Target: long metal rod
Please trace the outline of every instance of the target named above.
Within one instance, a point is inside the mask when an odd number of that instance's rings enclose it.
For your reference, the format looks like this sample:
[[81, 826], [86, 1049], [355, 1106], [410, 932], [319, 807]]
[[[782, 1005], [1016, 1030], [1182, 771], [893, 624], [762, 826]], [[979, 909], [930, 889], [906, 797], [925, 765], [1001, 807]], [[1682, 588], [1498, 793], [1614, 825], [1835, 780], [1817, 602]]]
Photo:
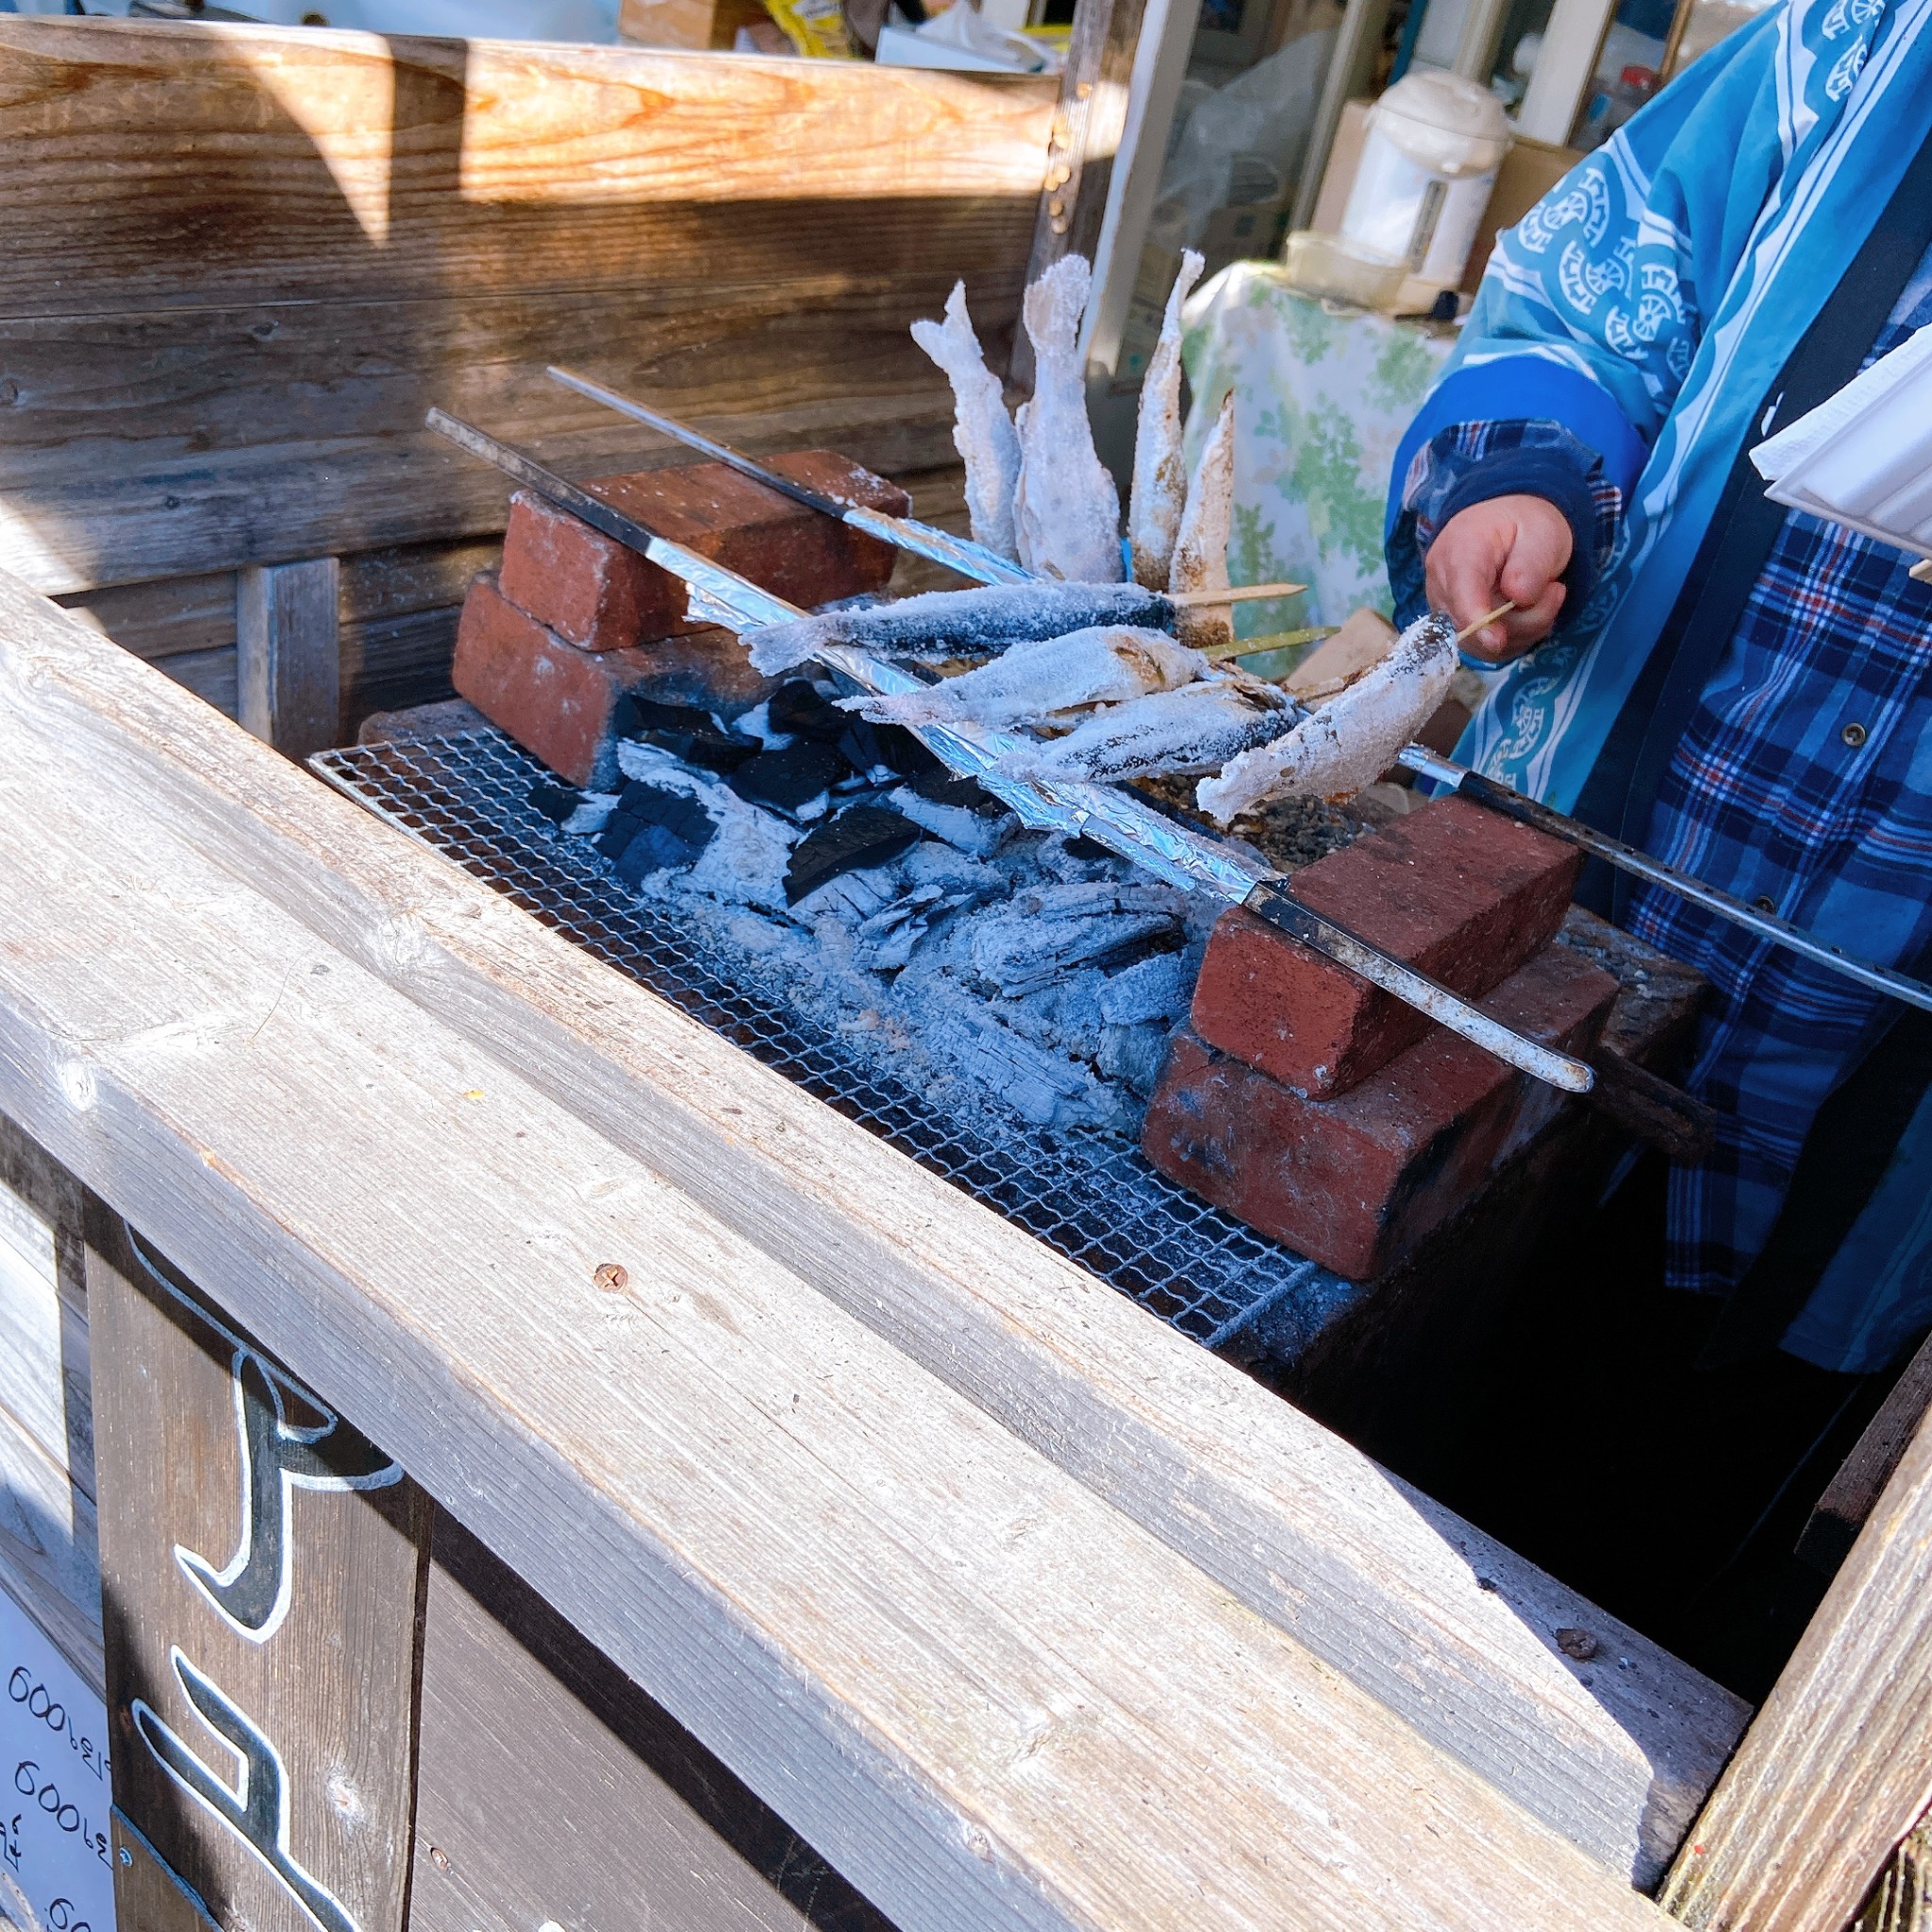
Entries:
[[985, 546], [910, 518], [902, 518], [846, 502], [801, 483], [665, 413], [584, 375], [556, 365], [546, 371], [553, 380], [631, 419], [659, 431], [790, 498], [898, 547], [940, 562], [960, 574], [990, 584], [1031, 581], [1032, 572]]
[[[1586, 851], [1632, 874], [1676, 892], [1707, 910], [1860, 984], [1926, 1010], [1932, 1010], [1932, 987], [1894, 971], [1864, 962], [1786, 921], [1761, 911], [1619, 841], [1437, 755], [1412, 742], [1398, 757], [1410, 770], [1454, 787], [1467, 798]], [[553, 367], [551, 375], [591, 397], [734, 464], [746, 474], [824, 512], [854, 521], [858, 513], [798, 486], [680, 423], [590, 380]], [[908, 520], [878, 519], [878, 533], [899, 542], [884, 526], [902, 526], [958, 547], [962, 560], [941, 557], [962, 573], [989, 582], [1025, 581], [1032, 575], [994, 554]], [[1004, 574], [993, 577], [981, 563], [983, 558]], [[931, 557], [940, 553], [914, 543], [907, 545]], [[1222, 650], [1211, 655], [1226, 657], [1243, 654]]]
[[1460, 796], [1574, 845], [1639, 878], [1673, 891], [1709, 911], [1852, 980], [1932, 1012], [1932, 986], [1861, 959], [1772, 913], [1768, 913], [1490, 778], [1413, 743], [1400, 753], [1400, 762], [1420, 774], [1453, 788]]
[[[1091, 837], [1173, 885], [1212, 891], [1231, 905], [1242, 905], [1524, 1073], [1568, 1091], [1588, 1092], [1595, 1081], [1588, 1063], [1517, 1033], [1359, 936], [1299, 905], [1263, 861], [1166, 818], [1114, 786], [1088, 783], [1038, 783], [1011, 775], [1004, 761], [1025, 741], [1007, 734], [958, 724], [920, 727], [915, 734], [950, 768], [972, 777], [1011, 808], [1028, 826]], [[690, 583], [707, 608], [739, 629], [803, 616], [798, 608], [660, 535], [519, 451], [437, 408], [425, 419], [430, 428]], [[924, 688], [903, 668], [842, 646], [823, 652], [823, 660], [864, 689], [886, 693]]]

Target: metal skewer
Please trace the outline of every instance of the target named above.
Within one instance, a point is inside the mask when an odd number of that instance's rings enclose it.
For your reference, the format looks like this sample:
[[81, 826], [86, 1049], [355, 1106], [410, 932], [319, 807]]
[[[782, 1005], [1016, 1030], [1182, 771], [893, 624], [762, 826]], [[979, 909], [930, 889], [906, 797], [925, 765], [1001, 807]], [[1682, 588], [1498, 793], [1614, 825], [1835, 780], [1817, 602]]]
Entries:
[[[1569, 1092], [1588, 1093], [1596, 1077], [1589, 1064], [1517, 1033], [1358, 935], [1300, 905], [1262, 860], [1168, 819], [1125, 791], [1105, 784], [1021, 780], [1003, 769], [1004, 760], [1025, 742], [1010, 735], [958, 724], [917, 727], [916, 735], [949, 767], [973, 778], [1011, 808], [1027, 826], [1092, 838], [1173, 885], [1214, 892], [1229, 904], [1241, 906], [1523, 1072]], [[806, 613], [740, 575], [667, 539], [518, 450], [438, 408], [428, 410], [427, 426], [690, 583], [705, 611], [738, 628], [790, 621]], [[903, 668], [847, 647], [828, 647], [820, 657], [862, 688], [885, 694], [924, 688]]]
[[[1848, 978], [1931, 1011], [1932, 988], [1904, 974], [1858, 960], [1781, 919], [1759, 910], [1581, 823], [1411, 743], [1398, 757], [1406, 767], [1456, 788], [1464, 796], [1584, 850], [1634, 875], [1687, 897], [1701, 907]], [[726, 462], [773, 488], [987, 583], [1034, 581], [1032, 573], [989, 550], [909, 519], [895, 519], [856, 509], [801, 487], [683, 424], [589, 379], [553, 366], [548, 373], [568, 387]], [[1511, 599], [1457, 632], [1457, 645], [1517, 606]], [[1253, 654], [1244, 647], [1216, 646], [1208, 655], [1220, 659]]]

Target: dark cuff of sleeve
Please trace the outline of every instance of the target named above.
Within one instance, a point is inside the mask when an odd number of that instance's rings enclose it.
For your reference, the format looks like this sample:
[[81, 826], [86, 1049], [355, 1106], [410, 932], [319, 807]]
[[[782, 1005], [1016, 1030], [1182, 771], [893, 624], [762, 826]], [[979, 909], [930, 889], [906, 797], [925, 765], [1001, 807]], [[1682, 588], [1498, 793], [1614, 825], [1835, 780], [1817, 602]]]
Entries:
[[1527, 494], [1541, 497], [1557, 508], [1570, 525], [1573, 538], [1572, 560], [1564, 575], [1566, 612], [1579, 610], [1597, 582], [1598, 510], [1587, 475], [1560, 451], [1545, 448], [1523, 447], [1492, 452], [1451, 486], [1436, 511], [1436, 529], [1441, 530], [1454, 515], [1476, 504], [1506, 495]]

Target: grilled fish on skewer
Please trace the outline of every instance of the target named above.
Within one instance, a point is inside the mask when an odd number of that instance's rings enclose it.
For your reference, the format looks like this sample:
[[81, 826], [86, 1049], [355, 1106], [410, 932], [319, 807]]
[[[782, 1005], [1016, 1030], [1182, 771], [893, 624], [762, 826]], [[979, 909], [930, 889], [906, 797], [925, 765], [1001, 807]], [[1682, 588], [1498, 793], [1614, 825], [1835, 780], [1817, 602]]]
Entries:
[[915, 693], [860, 696], [841, 701], [872, 721], [909, 725], [970, 721], [991, 728], [1050, 721], [1058, 715], [1101, 703], [1119, 703], [1153, 692], [1174, 689], [1209, 675], [1208, 661], [1160, 631], [1123, 626], [1086, 628], [1057, 639], [1020, 642], [993, 661]]
[[[1192, 594], [1229, 587], [1226, 556], [1232, 525], [1234, 477], [1234, 425], [1232, 392], [1224, 400], [1204, 445], [1190, 487], [1174, 551], [1169, 587], [1172, 591]], [[1183, 641], [1204, 650], [1233, 641], [1232, 609], [1225, 604], [1207, 603], [1182, 608], [1178, 630]]]
[[1180, 331], [1182, 305], [1203, 271], [1204, 258], [1188, 249], [1167, 302], [1158, 340], [1147, 366], [1139, 408], [1128, 520], [1134, 579], [1150, 588], [1166, 589], [1189, 484], [1182, 445]]
[[827, 646], [843, 645], [886, 658], [939, 658], [998, 653], [1016, 641], [1055, 638], [1087, 627], [1120, 625], [1172, 630], [1175, 620], [1174, 606], [1163, 595], [1128, 583], [1029, 583], [922, 594], [888, 605], [830, 612], [743, 632], [755, 669], [773, 675], [801, 665]]
[[1357, 791], [1379, 777], [1447, 695], [1458, 660], [1454, 624], [1432, 614], [1410, 625], [1385, 657], [1334, 697], [1322, 704], [1284, 736], [1235, 758], [1218, 776], [1202, 782], [1195, 794], [1200, 808], [1223, 826], [1265, 799], [1287, 794], [1330, 798]]
[[963, 281], [956, 283], [946, 303], [944, 323], [922, 319], [911, 324], [913, 340], [948, 376], [956, 400], [955, 442], [965, 467], [965, 493], [974, 540], [1006, 558], [1017, 558], [1014, 503], [1021, 460], [1019, 438], [1005, 405], [1002, 384], [987, 367], [966, 308]]
[[1017, 418], [1022, 462], [1015, 506], [1019, 560], [1042, 577], [1101, 584], [1120, 580], [1123, 575], [1119, 538], [1120, 506], [1116, 484], [1095, 453], [1086, 402], [1084, 368], [1077, 348], [1079, 328], [1091, 286], [1091, 265], [1083, 257], [1066, 256], [1043, 273], [1024, 293], [1022, 317], [1036, 356], [1035, 390]]
[[1215, 772], [1237, 756], [1293, 727], [1297, 714], [1291, 701], [1276, 688], [1239, 673], [1219, 675], [1099, 710], [1064, 738], [1006, 757], [1000, 769], [1028, 780], [1117, 781], [1158, 774], [1192, 775]]

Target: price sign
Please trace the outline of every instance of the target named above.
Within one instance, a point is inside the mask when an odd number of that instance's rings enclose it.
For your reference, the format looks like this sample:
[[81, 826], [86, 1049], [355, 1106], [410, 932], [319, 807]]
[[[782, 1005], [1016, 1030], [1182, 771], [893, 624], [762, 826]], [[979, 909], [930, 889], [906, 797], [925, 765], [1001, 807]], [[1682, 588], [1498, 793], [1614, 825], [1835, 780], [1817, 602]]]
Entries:
[[29, 1618], [0, 1589], [0, 1918], [18, 1917], [49, 1932], [114, 1932], [106, 1710], [102, 1700], [89, 1688]]

